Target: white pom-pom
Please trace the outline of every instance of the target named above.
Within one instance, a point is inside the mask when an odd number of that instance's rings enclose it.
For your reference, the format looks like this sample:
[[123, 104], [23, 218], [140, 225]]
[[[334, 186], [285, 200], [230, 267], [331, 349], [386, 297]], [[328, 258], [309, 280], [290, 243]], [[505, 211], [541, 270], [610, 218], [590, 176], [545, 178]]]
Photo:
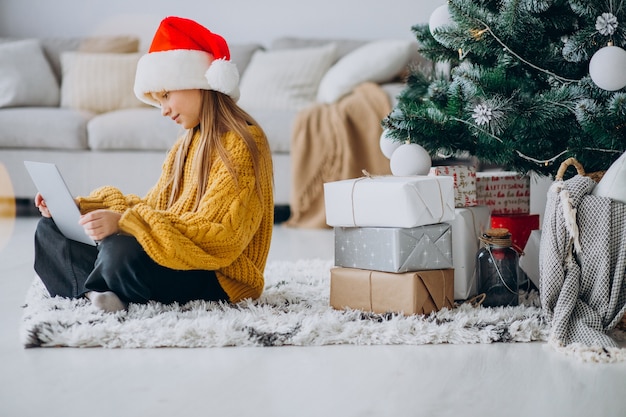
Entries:
[[205, 73], [205, 76], [211, 89], [221, 92], [228, 95], [231, 95], [238, 90], [239, 78], [239, 73], [236, 66], [233, 62], [223, 59], [219, 59], [213, 61]]
[[407, 144], [404, 144], [397, 148], [393, 153], [390, 162], [390, 166], [393, 176], [399, 176], [427, 175], [429, 173], [432, 163], [431, 157], [424, 147], [414, 143]]

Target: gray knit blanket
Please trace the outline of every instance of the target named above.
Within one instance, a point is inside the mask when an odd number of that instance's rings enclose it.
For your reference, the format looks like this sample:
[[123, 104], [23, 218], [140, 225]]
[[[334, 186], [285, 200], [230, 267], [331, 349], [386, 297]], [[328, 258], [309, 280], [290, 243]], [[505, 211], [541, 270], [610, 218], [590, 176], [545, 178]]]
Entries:
[[[626, 205], [607, 198], [599, 197], [590, 194], [596, 182], [585, 176], [577, 175], [567, 181], [557, 180], [548, 191], [546, 209], [543, 222], [539, 260], [540, 274], [540, 296], [543, 309], [551, 323], [550, 342], [557, 346], [564, 347], [575, 345], [596, 348], [608, 353], [615, 350], [618, 345], [609, 332], [618, 324], [626, 309]], [[625, 349], [620, 349], [622, 357]]]

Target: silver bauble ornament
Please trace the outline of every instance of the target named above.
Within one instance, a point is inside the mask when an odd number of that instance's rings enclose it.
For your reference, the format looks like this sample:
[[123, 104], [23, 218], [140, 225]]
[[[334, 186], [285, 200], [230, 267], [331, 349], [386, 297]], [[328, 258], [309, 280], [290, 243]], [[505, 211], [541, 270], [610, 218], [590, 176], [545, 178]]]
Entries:
[[600, 88], [609, 91], [616, 91], [626, 87], [626, 55], [626, 51], [620, 47], [609, 45], [598, 50], [592, 57], [589, 64], [589, 74], [594, 83]]
[[403, 142], [398, 141], [389, 136], [389, 129], [384, 129], [380, 138], [380, 148], [385, 157], [390, 159], [393, 153], [397, 148], [403, 144]]

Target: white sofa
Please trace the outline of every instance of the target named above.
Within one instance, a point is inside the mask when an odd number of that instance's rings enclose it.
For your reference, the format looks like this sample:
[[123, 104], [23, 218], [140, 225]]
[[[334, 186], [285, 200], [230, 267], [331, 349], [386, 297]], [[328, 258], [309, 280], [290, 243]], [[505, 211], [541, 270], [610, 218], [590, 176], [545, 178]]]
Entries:
[[[157, 179], [165, 153], [180, 132], [178, 126], [160, 115], [160, 111], [141, 103], [132, 93], [135, 65], [142, 52], [138, 52], [139, 39], [126, 36], [105, 38], [0, 39], [0, 165], [4, 165], [10, 176], [13, 190], [0, 190], [0, 198], [13, 194], [21, 201], [31, 200], [36, 191], [23, 165], [24, 160], [52, 161], [58, 165], [74, 195], [85, 194], [104, 184], [115, 185], [125, 192], [143, 195]], [[409, 41], [389, 40], [377, 41], [279, 38], [268, 47], [255, 43], [231, 45], [231, 58], [238, 66], [241, 76], [241, 106], [252, 114], [266, 131], [273, 152], [277, 206], [288, 206], [291, 183], [290, 144], [291, 130], [297, 113], [308, 106], [337, 101], [359, 83], [367, 81], [379, 83], [387, 92], [392, 103], [403, 87], [400, 76], [410, 63], [421, 62], [417, 52], [417, 44]]]

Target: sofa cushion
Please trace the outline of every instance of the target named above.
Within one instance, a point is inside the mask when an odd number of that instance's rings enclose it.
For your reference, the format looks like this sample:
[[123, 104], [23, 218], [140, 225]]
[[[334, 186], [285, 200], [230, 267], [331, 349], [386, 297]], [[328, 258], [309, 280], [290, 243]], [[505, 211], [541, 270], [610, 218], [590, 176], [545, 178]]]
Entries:
[[79, 150], [87, 148], [87, 132], [86, 127], [88, 120], [95, 115], [88, 112], [57, 108], [45, 107], [30, 107], [26, 108], [12, 108], [0, 109], [0, 148], [33, 148]]
[[231, 62], [235, 63], [238, 69], [240, 76], [244, 73], [254, 53], [258, 50], [263, 50], [263, 45], [256, 43], [248, 43], [244, 44], [229, 44], [230, 58]]
[[[139, 37], [126, 35], [120, 35], [118, 36], [102, 36], [80, 37], [59, 37], [41, 38], [40, 41], [43, 52], [51, 67], [57, 81], [60, 85], [61, 79], [61, 53], [69, 51], [75, 51], [99, 53], [129, 53], [138, 52], [139, 44]], [[9, 42], [25, 39], [13, 38], [0, 38], [0, 43]]]
[[242, 77], [240, 85], [241, 95], [239, 102], [240, 106], [247, 110], [256, 108], [293, 109], [301, 109], [314, 103], [319, 82], [334, 60], [336, 48], [334, 44], [328, 44], [323, 46], [307, 48], [263, 51], [256, 51]]
[[59, 86], [43, 53], [39, 41], [35, 40], [23, 40], [21, 41], [9, 42], [0, 44], [0, 107], [37, 106], [59, 106]]
[[626, 153], [623, 153], [609, 168], [604, 174], [602, 178], [594, 188], [592, 192], [593, 195], [603, 197], [610, 198], [626, 205]]
[[257, 121], [264, 131], [268, 139], [271, 151], [274, 153], [288, 153], [290, 150], [292, 129], [297, 114], [297, 110], [291, 109], [285, 109], [281, 110], [271, 109], [256, 108], [249, 111], [250, 115]]
[[95, 36], [80, 38], [76, 50], [81, 52], [100, 53], [135, 53], [139, 51], [139, 43], [140, 41], [138, 37], [129, 35], [122, 35], [118, 36]]
[[89, 121], [87, 127], [89, 147], [94, 150], [166, 150], [170, 148], [180, 134], [184, 132], [181, 127], [168, 118], [162, 116], [159, 109], [149, 107], [118, 110], [98, 115]]
[[366, 44], [369, 41], [363, 40], [352, 39], [334, 38], [311, 38], [289, 37], [281, 37], [274, 40], [271, 44], [271, 49], [276, 50], [287, 49], [306, 48], [323, 46], [331, 43], [336, 45], [336, 55], [333, 64], [347, 54]]
[[71, 108], [88, 110], [97, 113], [102, 113], [120, 109], [138, 107], [147, 107], [134, 95], [133, 88], [137, 64], [140, 55], [136, 53], [99, 53], [65, 52], [62, 56], [63, 79], [61, 87], [61, 106]]
[[407, 66], [413, 55], [413, 50], [418, 48], [414, 41], [389, 39], [370, 42], [345, 55], [327, 71], [320, 83], [317, 95], [317, 101], [324, 103], [333, 103], [343, 96], [349, 93], [359, 84], [365, 82], [371, 82], [380, 84], [388, 82], [397, 77]]
[[62, 74], [61, 59], [62, 52], [76, 51], [95, 53], [134, 53], [138, 52], [139, 42], [139, 38], [132, 36], [95, 36], [91, 37], [53, 38], [45, 38], [41, 39], [44, 52], [60, 84]]

